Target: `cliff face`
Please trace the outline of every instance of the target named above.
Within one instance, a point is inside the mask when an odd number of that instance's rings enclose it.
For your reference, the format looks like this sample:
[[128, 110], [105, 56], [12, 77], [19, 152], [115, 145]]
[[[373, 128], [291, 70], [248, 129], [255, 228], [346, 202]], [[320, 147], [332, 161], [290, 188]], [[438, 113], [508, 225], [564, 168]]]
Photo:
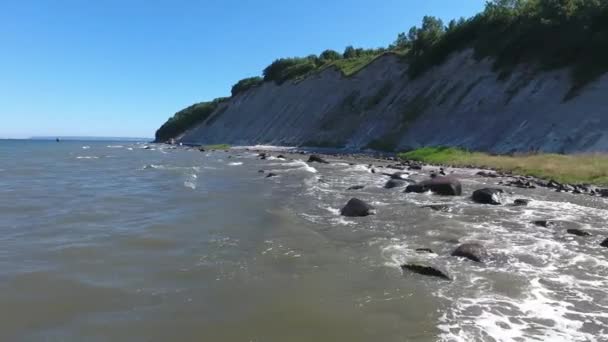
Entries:
[[412, 81], [406, 76], [407, 66], [395, 56], [387, 55], [377, 59], [358, 73], [350, 77], [344, 77], [338, 70], [328, 69], [302, 80], [277, 85], [269, 82], [238, 95], [220, 105], [208, 119], [184, 133], [176, 140], [190, 144], [228, 143], [234, 145], [266, 144], [296, 146], [338, 146], [357, 149], [372, 148], [401, 150], [430, 145], [446, 145], [493, 152], [532, 151], [559, 152], [608, 151], [608, 75], [585, 87], [577, 97], [563, 101], [570, 88], [570, 76], [567, 70], [540, 73], [523, 66], [515, 70], [505, 79], [499, 79], [499, 75], [492, 71], [492, 60], [475, 61], [470, 50], [454, 54], [448, 61]]

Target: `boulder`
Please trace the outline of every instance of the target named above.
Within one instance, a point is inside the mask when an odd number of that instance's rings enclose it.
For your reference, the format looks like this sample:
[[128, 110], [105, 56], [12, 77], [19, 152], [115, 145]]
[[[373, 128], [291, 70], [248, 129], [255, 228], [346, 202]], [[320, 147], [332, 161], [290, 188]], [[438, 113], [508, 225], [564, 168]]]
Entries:
[[266, 178], [268, 178], [278, 176], [277, 174], [270, 172], [272, 173], [268, 173], [266, 176]]
[[404, 180], [396, 179], [391, 179], [385, 183], [384, 188], [386, 189], [390, 189], [398, 187], [402, 187], [406, 185], [407, 184]]
[[530, 200], [526, 199], [515, 199], [513, 203], [514, 206], [527, 206], [530, 202]]
[[555, 226], [555, 222], [547, 220], [536, 220], [531, 222], [537, 226], [543, 227], [547, 228]]
[[346, 189], [347, 190], [359, 190], [364, 188], [366, 186], [362, 185], [354, 185], [356, 186], [352, 186]]
[[390, 179], [403, 179], [407, 178], [408, 174], [409, 173], [401, 172], [396, 172], [392, 174], [386, 174], [392, 178]]
[[607, 247], [608, 249], [608, 238], [607, 238], [602, 242], [601, 241], [600, 246], [605, 247]]
[[584, 237], [593, 235], [590, 233], [580, 229], [572, 228], [574, 229], [567, 229], [567, 231], [565, 231], [569, 234], [573, 234], [574, 235]]
[[422, 168], [422, 166], [421, 165], [413, 164], [415, 165], [410, 165], [408, 168], [408, 170], [421, 170]]
[[310, 162], [314, 162], [328, 164], [330, 163], [328, 162], [319, 156], [317, 155], [310, 155], [308, 161], [306, 162], [312, 163]]
[[374, 207], [359, 199], [355, 198], [351, 198], [347, 203], [341, 210], [341, 215], [349, 217], [362, 217], [374, 214]]
[[420, 208], [427, 208], [431, 209], [435, 211], [449, 212], [451, 209], [448, 205], [438, 204], [433, 204], [429, 205], [425, 205]]
[[447, 280], [451, 280], [447, 274], [440, 270], [434, 267], [425, 265], [408, 263], [408, 264], [401, 265], [402, 270], [408, 270], [415, 273], [423, 275], [436, 277], [441, 278]]
[[499, 176], [497, 174], [493, 172], [480, 171], [475, 174], [482, 177], [492, 178], [495, 178]]
[[459, 246], [452, 252], [451, 256], [463, 257], [471, 260], [477, 262], [483, 262], [487, 257], [487, 253], [485, 249], [482, 245], [475, 243], [466, 243]]
[[286, 159], [286, 157], [285, 156], [280, 154], [279, 156], [278, 154], [276, 158], [279, 159]]
[[473, 192], [472, 199], [474, 202], [482, 204], [498, 205], [502, 204], [502, 196], [503, 190], [495, 188], [485, 188], [483, 189], [479, 189]]
[[457, 196], [461, 195], [462, 191], [462, 187], [460, 181], [452, 177], [436, 177], [411, 185], [406, 188], [405, 192], [410, 193], [408, 192], [422, 193], [430, 190], [430, 191], [439, 195], [452, 196]]
[[434, 253], [432, 249], [428, 248], [417, 248], [414, 250], [418, 253]]

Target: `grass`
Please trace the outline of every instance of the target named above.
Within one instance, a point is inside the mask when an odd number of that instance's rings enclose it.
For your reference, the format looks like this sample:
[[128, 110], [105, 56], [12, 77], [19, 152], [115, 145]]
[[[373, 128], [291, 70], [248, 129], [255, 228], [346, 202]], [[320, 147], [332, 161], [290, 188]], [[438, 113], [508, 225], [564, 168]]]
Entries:
[[330, 65], [336, 66], [341, 72], [344, 76], [349, 77], [355, 74], [361, 70], [381, 55], [368, 55], [355, 58], [350, 58], [333, 61]]
[[203, 149], [208, 150], [224, 150], [229, 149], [232, 147], [228, 144], [213, 144], [211, 145], [207, 145], [201, 146]]
[[399, 158], [414, 160], [432, 164], [447, 164], [457, 166], [471, 166], [483, 168], [491, 168], [503, 171], [510, 171], [517, 174], [534, 176], [539, 178], [555, 180], [562, 183], [579, 184], [585, 183], [587, 184], [608, 185], [608, 154], [575, 154], [571, 155], [551, 154], [492, 155], [480, 152], [471, 152], [457, 148], [443, 147], [426, 147], [399, 154]]

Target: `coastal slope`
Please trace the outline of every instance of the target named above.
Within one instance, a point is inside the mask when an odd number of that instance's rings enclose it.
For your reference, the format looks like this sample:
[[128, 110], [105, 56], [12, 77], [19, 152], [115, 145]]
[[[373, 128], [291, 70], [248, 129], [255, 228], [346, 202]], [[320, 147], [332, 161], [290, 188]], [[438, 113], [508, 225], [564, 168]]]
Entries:
[[279, 85], [274, 82], [267, 82], [240, 93], [223, 102], [203, 121], [176, 137], [176, 141], [188, 144], [205, 144], [226, 143], [236, 145], [268, 144], [279, 145], [323, 147], [342, 147], [352, 149], [403, 150], [432, 145], [454, 146], [498, 153], [538, 151], [563, 153], [608, 151], [608, 76], [604, 75], [573, 94], [569, 69], [561, 69], [544, 72], [532, 65], [520, 65], [507, 75], [493, 71], [493, 59], [476, 60], [470, 48], [453, 54], [443, 63], [413, 80], [407, 74], [408, 65], [398, 55], [387, 53], [377, 58], [354, 75], [345, 76], [336, 68], [328, 68], [298, 80], [290, 80]]

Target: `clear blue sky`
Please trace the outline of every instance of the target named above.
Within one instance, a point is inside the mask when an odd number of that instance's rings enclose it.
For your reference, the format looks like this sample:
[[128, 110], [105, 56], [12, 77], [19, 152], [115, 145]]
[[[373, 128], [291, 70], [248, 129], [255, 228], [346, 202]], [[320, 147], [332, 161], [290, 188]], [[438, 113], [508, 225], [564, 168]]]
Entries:
[[26, 137], [34, 135], [133, 136], [152, 137], [156, 129], [176, 111], [192, 103], [228, 95], [232, 84], [242, 78], [261, 74], [263, 68], [278, 57], [303, 56], [330, 48], [340, 51], [347, 45], [366, 48], [384, 46], [393, 41], [396, 35], [419, 23], [423, 15], [434, 15], [446, 20], [463, 16], [468, 17], [482, 10], [485, 0], [272, 0], [218, 0], [210, 1], [176, 0], [172, 1], [136, 0], [0, 0], [0, 137]]

